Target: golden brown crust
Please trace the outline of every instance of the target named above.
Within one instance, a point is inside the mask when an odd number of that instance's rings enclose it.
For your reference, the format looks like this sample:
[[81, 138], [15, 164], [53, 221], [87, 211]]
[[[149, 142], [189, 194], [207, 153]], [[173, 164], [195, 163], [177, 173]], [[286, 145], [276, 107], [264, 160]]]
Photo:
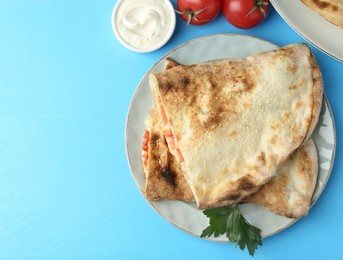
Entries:
[[[249, 107], [250, 103], [239, 104], [239, 101], [233, 96], [229, 102], [227, 102], [227, 97], [222, 95], [228, 83], [232, 83], [232, 88], [231, 92], [237, 95], [247, 92], [252, 92], [255, 84], [250, 80], [255, 73], [259, 73], [259, 68], [246, 62], [226, 61], [222, 63], [210, 63], [206, 66], [197, 67], [193, 65], [189, 66], [180, 65], [172, 69], [173, 76], [161, 74], [156, 75], [159, 82], [159, 91], [164, 103], [176, 103], [183, 106], [189, 106], [189, 114], [191, 114], [193, 126], [197, 130], [194, 134], [194, 138], [200, 137], [205, 133], [212, 131], [216, 128], [221, 126], [222, 123], [227, 121], [234, 122], [240, 105]], [[205, 116], [199, 118], [199, 111], [202, 111]], [[236, 78], [232, 79], [232, 75], [236, 75]], [[209, 110], [208, 115], [204, 110]], [[198, 93], [195, 98], [194, 93]]]
[[[310, 205], [312, 195], [315, 188], [318, 172], [318, 161], [315, 146], [311, 138], [291, 156], [278, 171], [277, 176], [273, 178], [260, 189], [256, 192], [258, 188], [250, 181], [251, 177], [244, 177], [238, 180], [236, 184], [236, 193], [232, 192], [229, 196], [224, 197], [213, 205], [207, 205], [207, 207], [227, 205], [243, 199], [246, 193], [256, 193], [243, 201], [243, 203], [254, 203], [259, 204], [278, 214], [293, 218], [297, 218], [304, 217], [308, 212]], [[168, 148], [163, 136], [156, 113], [153, 110], [150, 116], [152, 120], [151, 132], [149, 142], [149, 152], [150, 159], [149, 170], [151, 173], [147, 176], [146, 195], [148, 199], [153, 200], [167, 199], [187, 201], [194, 201], [194, 197], [184, 177], [184, 173], [180, 164], [176, 161], [175, 157], [168, 152]], [[320, 111], [322, 91], [322, 79], [318, 66], [315, 61], [313, 56], [311, 55], [314, 83], [313, 90], [315, 94], [313, 105], [313, 115], [307, 135], [311, 133], [317, 121], [317, 115]], [[172, 60], [166, 60], [165, 69], [170, 69], [180, 64]], [[263, 165], [266, 161], [265, 154], [261, 153], [258, 157]], [[229, 133], [232, 138], [238, 134], [234, 131]], [[278, 128], [277, 123], [272, 126]], [[167, 152], [169, 155], [162, 155]]]
[[194, 201], [194, 197], [183, 175], [183, 172], [180, 164], [178, 164], [174, 156], [170, 154], [167, 144], [160, 125], [159, 119], [153, 110], [150, 116], [152, 117], [152, 126], [151, 124], [148, 152], [148, 164], [144, 168], [146, 180], [145, 195], [149, 200], [162, 200], [164, 199], [173, 200]]
[[[171, 200], [194, 201], [194, 196], [186, 181], [181, 165], [177, 162], [175, 157], [169, 151], [167, 143], [163, 134], [163, 131], [160, 119], [157, 115], [155, 108], [152, 109], [147, 120], [151, 122], [149, 139], [148, 144], [148, 164], [144, 167], [145, 177], [146, 178], [145, 195], [149, 200]], [[165, 64], [165, 70], [175, 67], [179, 64], [171, 59], [167, 58]]]
[[323, 81], [321, 72], [317, 62], [313, 54], [311, 53], [310, 57], [310, 61], [312, 68], [313, 90], [313, 104], [312, 115], [310, 125], [305, 140], [304, 138], [304, 142], [310, 137], [317, 124], [319, 117], [322, 105], [323, 95]]
[[[150, 77], [152, 89], [155, 97], [161, 100], [180, 149], [185, 159], [186, 171], [185, 176], [197, 200], [199, 208], [217, 207], [232, 203], [238, 202], [257, 190], [262, 185], [275, 176], [278, 165], [286, 160], [289, 155], [304, 142], [306, 136], [315, 125], [314, 110], [316, 106], [314, 98], [313, 66], [310, 62], [310, 49], [304, 44], [285, 46], [277, 50], [238, 60], [228, 60], [198, 65], [185, 66], [180, 65], [165, 72], [155, 74]], [[267, 126], [262, 122], [268, 122]], [[243, 145], [246, 140], [247, 144]]]
[[[154, 95], [161, 95], [163, 103], [181, 102], [191, 116], [193, 139], [198, 141], [204, 135], [215, 133], [217, 128], [229, 122], [235, 125], [238, 109], [249, 109], [252, 105], [249, 101], [237, 99], [235, 95], [240, 94], [248, 95], [254, 93], [255, 85], [252, 75], [260, 73], [259, 68], [254, 67], [245, 59], [238, 64], [232, 61], [226, 61], [226, 70], [237, 76], [234, 81], [223, 72], [221, 66], [216, 62], [207, 67], [205, 71], [199, 71], [195, 77], [188, 70], [195, 72], [198, 66], [182, 66], [171, 60], [167, 60], [165, 68], [174, 70], [172, 78], [162, 73], [158, 77], [159, 90], [153, 88]], [[241, 201], [247, 196], [256, 192], [261, 186], [272, 178], [273, 173], [261, 180], [255, 176], [262, 175], [258, 166], [251, 166], [245, 175], [218, 188], [216, 199], [206, 197], [206, 191], [193, 187], [198, 196], [203, 196], [198, 203], [198, 208], [209, 208], [223, 206]], [[294, 126], [289, 129], [294, 133], [293, 147], [297, 147], [309, 137], [317, 122], [323, 95], [321, 74], [318, 66], [312, 54], [308, 50], [308, 54], [302, 54], [310, 60], [308, 67], [312, 72], [313, 85], [311, 89], [312, 94], [309, 99], [299, 100], [292, 104], [292, 109], [299, 110], [306, 106], [311, 106], [310, 116], [301, 123], [306, 127], [305, 135], [298, 135], [298, 129]], [[155, 195], [155, 199], [170, 199], [193, 200], [193, 195], [188, 186], [181, 167], [173, 169], [170, 176], [171, 165], [178, 165], [174, 157], [166, 162], [154, 155], [159, 162], [154, 171], [159, 173], [160, 178], [155, 182], [150, 182], [150, 187], [159, 186], [164, 197]], [[279, 158], [272, 154], [265, 154], [263, 150], [255, 156], [259, 166], [270, 165], [277, 165], [284, 161], [292, 151]], [[179, 180], [179, 187], [184, 185], [189, 189], [188, 198], [184, 199], [180, 193], [176, 196], [164, 188], [163, 180], [170, 186], [175, 186], [175, 179]], [[291, 48], [278, 49], [278, 55], [295, 60], [299, 55]], [[282, 121], [272, 121], [269, 127], [277, 132], [282, 130]], [[267, 143], [276, 147], [280, 145], [280, 141], [277, 135], [271, 135]], [[231, 140], [239, 136], [239, 131], [231, 130], [225, 133]], [[299, 82], [289, 86], [289, 91], [297, 91], [303, 84]], [[231, 95], [228, 103], [226, 98], [222, 95], [227, 89], [228, 82], [231, 87], [229, 91]], [[292, 116], [291, 112], [285, 112], [282, 116], [282, 120], [288, 121]], [[298, 68], [292, 62], [287, 69], [291, 72], [296, 72]], [[208, 181], [205, 176], [198, 176], [197, 179], [204, 183]], [[176, 132], [177, 140], [188, 132]], [[225, 179], [225, 173], [217, 175], [218, 179]], [[183, 173], [175, 178], [175, 171]], [[284, 184], [286, 181], [284, 176], [279, 182]], [[206, 92], [201, 92], [205, 81]], [[196, 116], [200, 109], [203, 117]], [[240, 160], [236, 160], [234, 164], [241, 165]], [[209, 150], [218, 148], [216, 147], [208, 147]], [[207, 75], [204, 80], [202, 73]], [[179, 122], [171, 121], [174, 125]], [[288, 213], [288, 216], [296, 216]], [[215, 78], [219, 75], [221, 79]], [[193, 93], [198, 93], [194, 97]]]
[[330, 22], [342, 28], [343, 28], [343, 2], [340, 0], [301, 0], [302, 2], [314, 11], [318, 13], [318, 14], [322, 16]]
[[164, 69], [165, 70], [167, 70], [177, 66], [179, 65], [181, 65], [172, 59], [168, 57], [168, 59], [167, 57], [165, 62]]
[[253, 203], [261, 205], [267, 208], [271, 211], [277, 214], [286, 216], [290, 218], [298, 218], [306, 216], [310, 207], [311, 202], [311, 198], [313, 194], [317, 180], [318, 172], [318, 160], [315, 145], [312, 139], [309, 139], [306, 143], [295, 152], [284, 164], [279, 170], [277, 176], [263, 186], [253, 195], [244, 200], [244, 203]]
[[232, 183], [228, 189], [231, 192], [228, 192], [222, 196], [222, 197], [215, 201], [211, 201], [204, 203], [201, 202], [197, 204], [200, 209], [212, 208], [215, 208], [230, 205], [241, 201], [248, 196], [258, 191], [260, 187], [253, 182], [252, 183], [253, 177], [251, 176], [244, 176], [236, 181], [235, 183]]

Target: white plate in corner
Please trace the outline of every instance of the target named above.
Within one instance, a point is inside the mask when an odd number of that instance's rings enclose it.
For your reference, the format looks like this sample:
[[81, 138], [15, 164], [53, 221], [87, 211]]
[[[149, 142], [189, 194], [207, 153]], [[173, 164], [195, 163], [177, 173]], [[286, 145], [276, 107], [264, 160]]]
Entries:
[[343, 62], [343, 29], [331, 23], [314, 11], [302, 3], [301, 0], [289, 0], [285, 1], [279, 0], [271, 0], [272, 5], [284, 20], [300, 35], [316, 47], [325, 53], [342, 62]]
[[[153, 104], [153, 98], [150, 89], [148, 79], [150, 74], [156, 72], [163, 70], [165, 59], [169, 57], [182, 64], [189, 64], [205, 62], [211, 60], [227, 58], [239, 58], [278, 48], [278, 46], [274, 44], [261, 39], [244, 35], [219, 34], [206, 36], [192, 40], [173, 49], [154, 64], [150, 70], [144, 75], [135, 92], [130, 105], [127, 117], [125, 137], [127, 158], [129, 163], [134, 180], [142, 194], [145, 186], [144, 174], [141, 162], [141, 148], [145, 127], [144, 123]], [[317, 148], [319, 159], [319, 175], [317, 185], [312, 200], [312, 204], [317, 200], [324, 188], [330, 175], [334, 158], [336, 144], [336, 140], [334, 122], [330, 106], [326, 97], [324, 96], [323, 104], [318, 124], [313, 133], [313, 138]], [[152, 207], [156, 211], [166, 220], [178, 228], [188, 233], [199, 237], [203, 229], [208, 226], [209, 220], [196, 206], [195, 203], [189, 203], [178, 201], [161, 201], [153, 202], [147, 200]], [[241, 211], [249, 222], [262, 230], [262, 237], [267, 237], [276, 233], [292, 225], [296, 220], [277, 215], [259, 206], [251, 204], [240, 205]], [[210, 237], [209, 240], [227, 242], [227, 238], [224, 235], [217, 238]], [[211, 46], [214, 48], [207, 48]]]

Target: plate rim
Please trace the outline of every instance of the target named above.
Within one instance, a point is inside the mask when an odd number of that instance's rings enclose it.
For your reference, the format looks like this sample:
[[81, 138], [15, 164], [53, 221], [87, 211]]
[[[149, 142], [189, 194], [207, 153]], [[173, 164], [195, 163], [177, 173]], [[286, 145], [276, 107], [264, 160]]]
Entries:
[[[200, 235], [195, 234], [188, 230], [171, 220], [167, 219], [161, 214], [152, 201], [150, 201], [145, 197], [144, 192], [138, 185], [135, 178], [133, 171], [131, 162], [129, 154], [128, 143], [128, 126], [133, 104], [132, 100], [135, 99], [139, 91], [143, 86], [143, 82], [145, 79], [158, 64], [173, 53], [179, 49], [196, 41], [201, 41], [206, 38], [215, 37], [233, 37], [238, 36], [252, 38], [274, 45], [276, 48], [280, 48], [280, 46], [267, 40], [254, 36], [243, 34], [219, 33], [217, 34], [213, 34], [207, 35], [192, 39], [181, 44], [172, 49], [162, 56], [150, 67], [148, 71], [144, 73], [135, 90], [130, 101], [125, 123], [125, 129], [124, 136], [126, 157], [130, 169], [131, 175], [138, 189], [146, 202], [153, 208], [155, 212], [167, 222], [173, 226], [195, 237], [215, 242], [219, 242], [224, 243], [231, 242], [227, 240], [214, 239], [213, 237], [205, 238], [201, 238]], [[336, 128], [332, 110], [328, 98], [323, 91], [323, 99], [322, 106], [324, 103], [328, 107], [328, 111], [332, 122], [333, 140], [332, 156], [331, 157], [330, 164], [327, 175], [324, 181], [317, 197], [310, 203], [310, 209], [315, 204], [320, 197], [327, 184], [331, 174], [335, 159], [337, 142], [336, 141]], [[266, 235], [262, 236], [263, 239], [274, 235], [286, 229], [291, 226], [299, 220], [303, 218], [297, 218], [299, 219], [294, 219], [286, 225]]]
[[343, 57], [341, 58], [337, 57], [329, 51], [322, 46], [318, 45], [318, 43], [316, 43], [302, 32], [287, 18], [285, 13], [282, 11], [276, 2], [278, 1], [276, 0], [270, 0], [271, 3], [274, 8], [277, 12], [288, 25], [303, 38], [309, 42], [312, 45], [325, 54], [329, 56], [342, 63], [343, 63]]

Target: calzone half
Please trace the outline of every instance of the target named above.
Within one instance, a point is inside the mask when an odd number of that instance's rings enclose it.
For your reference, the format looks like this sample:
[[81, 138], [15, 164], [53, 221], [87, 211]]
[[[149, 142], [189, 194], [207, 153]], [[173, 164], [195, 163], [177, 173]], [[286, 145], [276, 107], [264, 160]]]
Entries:
[[[306, 216], [309, 210], [314, 190], [317, 182], [318, 170], [318, 158], [315, 144], [310, 137], [306, 142], [293, 153], [278, 169], [277, 175], [264, 185], [255, 193], [242, 201], [241, 203], [254, 203], [262, 206], [277, 214], [293, 218], [298, 218]], [[160, 121], [153, 108], [147, 120], [147, 128], [145, 136], [145, 144], [143, 152], [143, 165], [146, 181], [145, 196], [150, 200], [171, 200], [194, 201], [194, 197], [184, 177], [184, 173], [175, 158], [170, 152], [161, 128]]]
[[242, 59], [218, 61], [188, 66], [181, 65], [150, 76], [150, 84], [155, 100], [155, 107], [163, 125], [163, 131], [167, 141], [169, 150], [181, 166], [186, 180], [194, 196], [199, 208], [212, 208], [239, 202], [256, 191], [276, 175], [278, 167], [301, 145], [308, 139], [316, 124], [320, 110], [323, 92], [320, 71], [306, 44], [295, 44]]

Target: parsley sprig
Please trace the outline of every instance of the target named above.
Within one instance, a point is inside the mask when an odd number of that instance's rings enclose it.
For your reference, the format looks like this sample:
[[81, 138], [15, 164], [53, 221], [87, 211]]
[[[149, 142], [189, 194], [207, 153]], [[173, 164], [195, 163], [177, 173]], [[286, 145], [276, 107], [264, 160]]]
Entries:
[[203, 212], [209, 219], [209, 226], [203, 230], [201, 236], [202, 238], [207, 237], [214, 235], [214, 237], [225, 234], [229, 241], [235, 243], [243, 250], [247, 247], [250, 255], [253, 256], [258, 245], [262, 245], [261, 234], [261, 230], [254, 226], [249, 223], [244, 217], [241, 213], [237, 204], [236, 204], [231, 207], [224, 207], [204, 210]]

